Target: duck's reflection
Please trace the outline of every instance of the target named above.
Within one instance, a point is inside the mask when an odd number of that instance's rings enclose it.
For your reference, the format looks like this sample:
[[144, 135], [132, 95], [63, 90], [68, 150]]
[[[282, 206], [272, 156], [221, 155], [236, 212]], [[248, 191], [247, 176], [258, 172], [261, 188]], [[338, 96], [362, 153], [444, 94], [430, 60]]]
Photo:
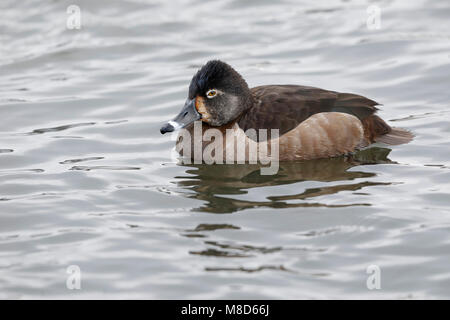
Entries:
[[[385, 184], [381, 182], [361, 181], [354, 183], [348, 183], [348, 181], [360, 178], [369, 178], [375, 176], [375, 173], [364, 171], [348, 171], [352, 167], [363, 164], [393, 163], [387, 157], [391, 149], [375, 147], [357, 152], [353, 155], [344, 157], [296, 162], [281, 162], [278, 173], [274, 175], [260, 175], [260, 165], [243, 164], [239, 165], [186, 165], [188, 176], [176, 177], [180, 179], [177, 186], [194, 191], [185, 194], [189, 197], [205, 201], [203, 206], [194, 210], [215, 213], [230, 213], [248, 208], [263, 207], [279, 208], [319, 206], [336, 207], [360, 205], [370, 205], [365, 203], [329, 205], [311, 201], [311, 198], [329, 194], [334, 194], [341, 191], [355, 191], [364, 187]], [[284, 185], [308, 180], [313, 181], [329, 182], [338, 181], [346, 181], [346, 183], [330, 186], [309, 188], [298, 194], [283, 196], [272, 196], [266, 197], [265, 201], [249, 201], [236, 199], [229, 195], [247, 194], [249, 189], [257, 187]]]

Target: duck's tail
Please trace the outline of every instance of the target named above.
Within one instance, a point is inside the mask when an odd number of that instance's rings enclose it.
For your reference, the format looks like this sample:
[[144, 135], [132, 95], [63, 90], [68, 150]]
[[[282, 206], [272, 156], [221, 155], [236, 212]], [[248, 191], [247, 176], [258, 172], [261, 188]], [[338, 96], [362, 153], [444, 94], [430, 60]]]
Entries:
[[405, 129], [399, 128], [395, 128], [391, 127], [382, 119], [376, 115], [372, 115], [362, 120], [366, 141], [370, 143], [377, 142], [384, 143], [390, 145], [396, 145], [408, 143], [413, 140], [414, 136], [411, 132]]
[[384, 143], [390, 145], [395, 145], [404, 144], [408, 143], [413, 140], [414, 136], [414, 134], [409, 131], [405, 129], [392, 127], [389, 133], [376, 137], [375, 136], [375, 141], [378, 142]]

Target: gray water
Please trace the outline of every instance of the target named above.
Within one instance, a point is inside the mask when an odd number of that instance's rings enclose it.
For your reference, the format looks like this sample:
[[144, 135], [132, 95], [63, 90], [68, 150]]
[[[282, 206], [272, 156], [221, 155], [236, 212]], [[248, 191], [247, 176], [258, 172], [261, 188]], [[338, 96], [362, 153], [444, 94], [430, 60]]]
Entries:
[[[283, 299], [314, 298], [408, 299], [450, 298], [450, 5], [448, 1], [227, 1], [208, 2], [197, 0], [173, 1], [31, 1], [1, 0], [0, 13], [0, 298], [130, 298]], [[170, 155], [175, 141], [159, 132], [160, 125], [174, 116], [183, 105], [192, 75], [204, 62], [217, 57], [233, 65], [252, 86], [267, 84], [299, 84], [364, 95], [383, 104], [379, 113], [389, 124], [412, 130], [417, 138], [410, 144], [392, 147], [378, 145], [347, 158], [282, 164], [276, 176], [261, 176], [256, 165], [181, 165]], [[66, 29], [67, 7], [76, 3], [81, 9], [81, 29]], [[77, 265], [81, 271], [81, 290], [69, 290], [66, 285], [68, 266]], [[380, 30], [367, 27], [368, 5], [377, 5], [381, 10]], [[379, 266], [381, 289], [368, 290], [368, 266]]]

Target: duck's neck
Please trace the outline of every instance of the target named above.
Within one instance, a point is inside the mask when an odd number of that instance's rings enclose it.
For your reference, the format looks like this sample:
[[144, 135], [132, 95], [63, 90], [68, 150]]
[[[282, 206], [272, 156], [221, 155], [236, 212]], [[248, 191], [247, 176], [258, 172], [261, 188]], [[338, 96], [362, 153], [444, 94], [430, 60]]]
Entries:
[[244, 95], [241, 96], [241, 98], [240, 105], [242, 106], [241, 110], [242, 109], [241, 115], [247, 112], [254, 107], [256, 101], [255, 98], [251, 92], [249, 88], [248, 87]]

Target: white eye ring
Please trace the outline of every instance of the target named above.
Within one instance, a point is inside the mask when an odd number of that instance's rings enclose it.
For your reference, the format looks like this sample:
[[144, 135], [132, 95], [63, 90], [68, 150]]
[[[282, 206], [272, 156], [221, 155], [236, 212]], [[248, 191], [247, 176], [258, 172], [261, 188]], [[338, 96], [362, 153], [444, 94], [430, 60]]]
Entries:
[[211, 89], [207, 91], [206, 96], [206, 97], [210, 99], [215, 97], [217, 95], [218, 91], [215, 89]]

